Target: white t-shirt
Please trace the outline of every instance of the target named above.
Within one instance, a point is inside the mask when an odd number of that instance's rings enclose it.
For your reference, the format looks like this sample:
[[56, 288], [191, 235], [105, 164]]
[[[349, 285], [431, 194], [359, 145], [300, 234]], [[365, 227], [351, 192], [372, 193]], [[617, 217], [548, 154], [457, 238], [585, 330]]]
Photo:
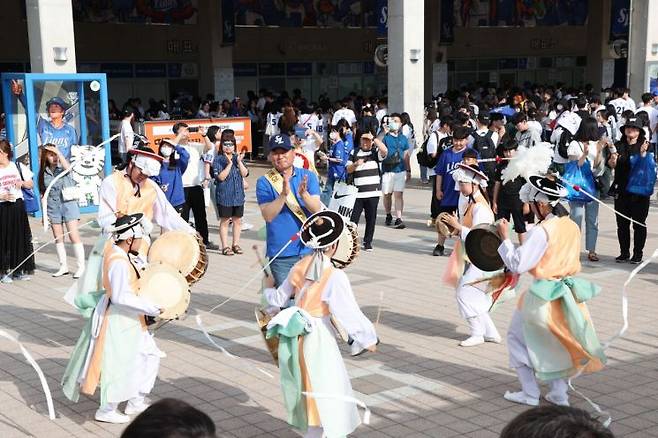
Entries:
[[[121, 121], [120, 130], [120, 134], [118, 141], [118, 153], [127, 153], [131, 149], [132, 149], [134, 137], [134, 131], [131, 124], [132, 123], [128, 120], [125, 119]], [[128, 143], [125, 141], [128, 140]]]
[[345, 119], [348, 123], [350, 127], [356, 122], [356, 117], [354, 113], [351, 109], [347, 108], [341, 108], [334, 113], [331, 124], [334, 126], [342, 119]]
[[305, 127], [307, 129], [311, 129], [317, 132], [317, 127], [320, 122], [320, 118], [314, 113], [309, 114], [304, 114], [300, 115], [298, 124]]
[[[18, 169], [15, 163], [11, 162], [5, 168], [0, 167], [0, 194], [11, 193], [16, 199], [23, 198], [22, 190], [16, 188], [16, 185], [21, 179]], [[21, 163], [20, 165], [24, 181], [32, 180], [33, 174], [31, 170]]]
[[190, 154], [188, 166], [182, 176], [183, 187], [187, 187], [200, 186], [205, 176], [204, 162], [201, 158], [204, 153], [204, 144], [195, 142], [191, 142], [186, 145], [180, 145]]
[[[598, 170], [594, 168], [594, 164], [597, 157], [597, 141], [590, 141], [589, 143], [587, 159], [589, 162], [592, 171], [595, 177], [600, 176], [603, 172], [602, 165]], [[569, 145], [567, 151], [570, 160], [578, 160], [582, 154], [584, 150], [583, 145], [579, 141], [573, 140]]]
[[648, 106], [650, 107], [643, 106], [636, 110], [636, 114], [642, 111], [647, 112], [649, 119], [649, 126], [651, 133], [651, 137], [650, 143], [658, 143], [658, 133], [656, 133], [656, 127], [658, 124], [658, 111], [654, 107]]
[[387, 108], [382, 108], [378, 110], [377, 111], [375, 115], [375, 116], [377, 119], [380, 125], [381, 125], [381, 121], [383, 117], [387, 114], [388, 110]]
[[279, 113], [267, 113], [267, 124], [265, 134], [271, 136], [279, 134], [280, 132], [278, 125], [279, 120], [283, 113], [277, 112]]
[[[427, 142], [427, 151], [428, 155], [436, 154], [438, 150], [438, 145], [441, 140], [447, 136], [447, 134], [437, 130], [429, 133], [430, 136]], [[434, 167], [429, 167], [427, 175], [430, 176], [434, 176], [435, 174]]]
[[620, 97], [612, 100], [608, 103], [614, 107], [617, 115], [617, 119], [619, 120], [621, 116], [624, 111], [629, 110], [635, 112], [635, 103], [630, 99], [624, 99]]

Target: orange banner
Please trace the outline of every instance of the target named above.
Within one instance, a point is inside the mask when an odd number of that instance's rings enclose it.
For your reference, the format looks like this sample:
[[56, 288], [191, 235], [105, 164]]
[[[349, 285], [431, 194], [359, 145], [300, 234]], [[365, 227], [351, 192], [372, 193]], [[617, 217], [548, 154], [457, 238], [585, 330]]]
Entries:
[[[240, 117], [236, 118], [206, 119], [171, 120], [159, 121], [148, 121], [144, 122], [144, 134], [149, 140], [154, 150], [158, 140], [163, 138], [174, 139], [173, 128], [174, 124], [181, 122], [185, 123], [191, 128], [203, 127], [207, 128], [214, 125], [218, 126], [220, 130], [217, 134], [218, 139], [221, 132], [226, 129], [232, 129], [235, 133], [237, 151], [251, 154], [252, 150], [251, 125], [251, 120], [247, 117]], [[196, 132], [190, 132], [190, 141], [199, 142], [204, 142], [198, 131]]]

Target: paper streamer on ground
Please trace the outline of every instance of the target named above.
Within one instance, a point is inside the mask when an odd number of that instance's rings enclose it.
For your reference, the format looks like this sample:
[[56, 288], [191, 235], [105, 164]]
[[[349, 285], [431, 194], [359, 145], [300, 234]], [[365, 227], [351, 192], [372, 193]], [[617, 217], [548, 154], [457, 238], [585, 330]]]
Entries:
[[[210, 343], [220, 350], [225, 355], [232, 359], [240, 359], [247, 360], [231, 353], [225, 348], [220, 345], [213, 340], [203, 324], [200, 315], [196, 315], [196, 320], [197, 324], [203, 333]], [[273, 380], [274, 376], [265, 370], [259, 367], [254, 365], [250, 362], [246, 362], [250, 366], [254, 368]]]
[[5, 331], [0, 329], [0, 336], [11, 341], [17, 345], [21, 351], [22, 354], [31, 366], [33, 367], [37, 374], [41, 383], [46, 399], [50, 421], [56, 419], [52, 397], [50, 389], [42, 370], [21, 342], [20, 342], [14, 337], [9, 334]]
[[[622, 326], [620, 330], [607, 341], [602, 344], [603, 351], [606, 351], [614, 341], [623, 336], [629, 327], [627, 287], [635, 276], [649, 264], [658, 257], [658, 249], [656, 249], [650, 257], [633, 269], [627, 278], [622, 288]], [[601, 415], [608, 416], [607, 420], [602, 424], [608, 428], [612, 421], [612, 417], [608, 412], [601, 409], [599, 405], [579, 391], [572, 385], [572, 381], [579, 377], [582, 373], [584, 366], [572, 377], [568, 381], [569, 388], [580, 396], [590, 404], [595, 411]]]
[[362, 421], [365, 425], [369, 425], [370, 423], [371, 412], [367, 405], [363, 402], [353, 397], [343, 396], [332, 394], [311, 392], [307, 392], [303, 391], [302, 394], [308, 397], [319, 399], [323, 398], [326, 399], [333, 399], [342, 401], [348, 403], [353, 403], [360, 407], [364, 409], [364, 413]]

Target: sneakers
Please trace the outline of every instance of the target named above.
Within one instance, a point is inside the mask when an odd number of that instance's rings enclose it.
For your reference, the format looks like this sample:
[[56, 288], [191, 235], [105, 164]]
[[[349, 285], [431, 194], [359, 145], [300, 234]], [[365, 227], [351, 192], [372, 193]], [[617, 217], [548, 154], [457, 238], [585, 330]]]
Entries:
[[406, 226], [400, 217], [395, 220], [394, 227], [396, 229], [405, 229], [406, 227]]
[[150, 404], [146, 402], [142, 399], [142, 400], [136, 403], [131, 402], [133, 401], [128, 401], [125, 408], [124, 413], [127, 415], [137, 415], [144, 411], [145, 410], [150, 406]]
[[437, 244], [434, 249], [433, 252], [433, 256], [443, 256], [445, 253], [445, 248], [443, 245]]
[[245, 231], [250, 230], [255, 227], [254, 226], [254, 225], [245, 221], [244, 220], [241, 224], [241, 231]]
[[21, 274], [16, 274], [14, 275], [14, 279], [18, 281], [30, 281], [31, 279], [32, 278], [28, 275], [24, 273], [19, 273]]
[[6, 274], [5, 275], [4, 274], [0, 280], [0, 283], [7, 284], [13, 283], [12, 277]]
[[624, 263], [628, 261], [629, 261], [630, 255], [628, 254], [622, 254], [615, 258], [616, 263]]
[[385, 224], [386, 226], [390, 226], [392, 223], [393, 219], [391, 214], [390, 213], [386, 215]]
[[642, 255], [634, 254], [632, 258], [630, 259], [630, 263], [635, 265], [637, 264], [641, 264], [642, 262]]
[[466, 347], [471, 347], [483, 344], [485, 340], [483, 336], [471, 336], [465, 340], [460, 342], [459, 346]]
[[219, 246], [209, 241], [210, 242], [205, 243], [206, 249], [209, 250], [219, 250]]
[[373, 252], [373, 249], [372, 244], [363, 244], [363, 250], [367, 252]]
[[486, 342], [498, 344], [501, 344], [502, 340], [503, 339], [499, 336], [495, 337], [486, 337], [485, 335], [484, 340]]
[[558, 406], [570, 406], [568, 399], [559, 399], [555, 396], [550, 393], [549, 393], [544, 396], [544, 399], [550, 403], [551, 403]]
[[350, 354], [353, 358], [362, 354], [367, 350], [361, 346], [358, 342], [355, 341], [354, 340], [350, 346]]
[[504, 398], [509, 401], [520, 404], [523, 404], [534, 407], [539, 405], [539, 398], [533, 398], [527, 395], [523, 391], [515, 392], [511, 392], [507, 391], [504, 395]]
[[95, 412], [95, 420], [101, 422], [117, 424], [124, 424], [130, 422], [130, 416], [122, 414], [115, 410], [109, 411], [101, 411], [100, 409]]

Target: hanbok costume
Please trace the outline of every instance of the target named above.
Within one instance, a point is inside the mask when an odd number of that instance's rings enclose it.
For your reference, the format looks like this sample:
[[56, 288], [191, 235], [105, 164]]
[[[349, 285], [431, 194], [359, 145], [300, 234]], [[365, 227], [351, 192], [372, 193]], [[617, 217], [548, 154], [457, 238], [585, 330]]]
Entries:
[[[195, 230], [184, 221], [168, 201], [165, 195], [157, 184], [149, 178], [139, 184], [135, 185], [128, 174], [128, 169], [116, 171], [104, 179], [100, 188], [100, 201], [97, 221], [103, 231], [97, 240], [89, 256], [86, 269], [81, 279], [69, 289], [65, 296], [65, 300], [73, 306], [77, 296], [102, 290], [101, 275], [104, 255], [110, 255], [111, 243], [108, 239], [108, 231], [119, 216], [143, 213], [142, 225], [145, 231], [145, 235], [142, 241], [142, 245], [138, 250], [141, 256], [145, 259], [150, 245], [149, 235], [153, 228], [154, 222], [166, 230], [184, 230], [194, 235]], [[130, 152], [132, 164], [140, 169], [143, 174], [149, 176], [158, 175], [163, 157], [152, 152], [133, 148]]]
[[[100, 407], [95, 415], [96, 420], [115, 423], [129, 422], [127, 415], [137, 414], [147, 408], [144, 398], [152, 389], [158, 372], [160, 357], [164, 354], [156, 347], [153, 337], [146, 329], [145, 316], [158, 316], [161, 310], [153, 304], [137, 295], [138, 270], [145, 264], [138, 256], [130, 255], [114, 243], [104, 259], [102, 278], [105, 291], [101, 294], [78, 295], [76, 303], [83, 314], [89, 319], [73, 351], [63, 377], [63, 392], [69, 400], [77, 402], [80, 394], [93, 395], [100, 384]], [[141, 225], [142, 214], [122, 216], [111, 230], [116, 241], [142, 238], [145, 233]], [[117, 411], [118, 404], [128, 400], [124, 416]]]
[[279, 340], [278, 359], [281, 372], [281, 385], [289, 422], [293, 427], [307, 432], [306, 437], [344, 437], [353, 432], [361, 422], [347, 371], [336, 341], [337, 332], [333, 323], [340, 325], [355, 343], [371, 350], [378, 342], [374, 327], [361, 311], [354, 297], [349, 280], [344, 272], [333, 267], [330, 258], [323, 252], [340, 238], [345, 226], [343, 218], [336, 212], [327, 210], [312, 215], [302, 227], [301, 239], [304, 244], [314, 249], [314, 253], [306, 256], [294, 265], [285, 281], [277, 289], [271, 288], [264, 289], [264, 296], [270, 305], [283, 307], [288, 305], [290, 298], [294, 295], [294, 305], [278, 313], [268, 324], [268, 337], [277, 336]]
[[[601, 370], [606, 362], [606, 358], [597, 336], [585, 302], [597, 295], [600, 288], [586, 280], [575, 276], [581, 271], [580, 256], [581, 235], [577, 225], [567, 216], [559, 217], [552, 214], [529, 231], [523, 244], [516, 249], [509, 239], [502, 242], [497, 252], [511, 271], [519, 273], [529, 272], [535, 279], [527, 292], [520, 296], [517, 308], [513, 315], [507, 337], [511, 369], [515, 369], [522, 388], [520, 392], [506, 392], [505, 399], [515, 402], [535, 406], [539, 404], [540, 390], [536, 379], [547, 381], [550, 388], [545, 397], [547, 401], [560, 405], [568, 405], [567, 384], [565, 380], [581, 372], [593, 372]], [[563, 186], [547, 177], [531, 176], [519, 195], [523, 202], [529, 203], [538, 202], [555, 204], [568, 193]]]
[[[471, 333], [470, 337], [459, 344], [465, 347], [478, 345], [487, 342], [501, 343], [501, 337], [492, 320], [489, 313], [493, 301], [491, 295], [480, 289], [473, 284], [491, 276], [472, 264], [468, 263], [465, 270], [460, 268], [464, 275], [457, 275], [456, 296], [459, 311], [461, 316], [468, 322]], [[475, 226], [481, 224], [492, 224], [495, 216], [481, 191], [486, 188], [488, 179], [484, 173], [480, 171], [478, 165], [470, 166], [459, 162], [453, 174], [453, 178], [457, 183], [461, 182], [476, 184], [481, 188], [471, 196], [466, 197], [467, 201], [459, 205], [459, 218], [462, 226], [460, 238], [460, 247], [462, 247], [471, 229]], [[459, 248], [454, 251], [457, 256], [465, 257], [463, 250]], [[463, 261], [459, 265], [464, 266]]]

